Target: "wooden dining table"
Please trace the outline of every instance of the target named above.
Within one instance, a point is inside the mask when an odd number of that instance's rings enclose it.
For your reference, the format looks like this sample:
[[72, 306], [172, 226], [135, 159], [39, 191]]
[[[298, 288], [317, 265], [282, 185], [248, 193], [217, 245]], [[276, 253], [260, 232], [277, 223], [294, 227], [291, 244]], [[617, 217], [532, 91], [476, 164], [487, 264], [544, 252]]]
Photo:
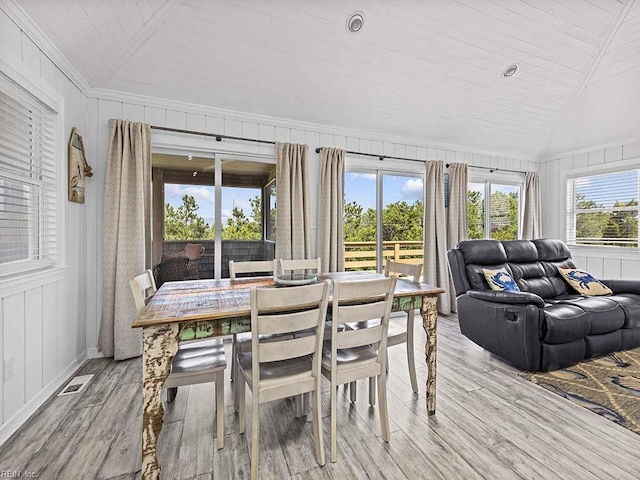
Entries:
[[[167, 282], [162, 285], [133, 323], [132, 328], [143, 328], [143, 373], [142, 384], [143, 404], [142, 455], [142, 479], [159, 479], [160, 467], [157, 457], [157, 442], [162, 426], [164, 411], [161, 394], [163, 386], [170, 372], [171, 363], [181, 341], [228, 335], [250, 331], [250, 291], [252, 287], [278, 288], [273, 277]], [[427, 336], [426, 349], [426, 361], [428, 368], [426, 387], [426, 405], [429, 416], [436, 412], [437, 319], [436, 296], [445, 291], [441, 288], [400, 278], [395, 287], [392, 311], [407, 311], [419, 308]], [[381, 274], [370, 272], [340, 272], [317, 275], [318, 281], [329, 280], [359, 280], [381, 278]]]

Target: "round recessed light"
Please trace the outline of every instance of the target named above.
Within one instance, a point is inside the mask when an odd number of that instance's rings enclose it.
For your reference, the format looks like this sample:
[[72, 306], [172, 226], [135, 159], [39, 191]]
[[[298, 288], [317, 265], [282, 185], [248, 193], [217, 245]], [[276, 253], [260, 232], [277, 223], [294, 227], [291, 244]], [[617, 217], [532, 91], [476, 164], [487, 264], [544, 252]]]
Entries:
[[517, 73], [518, 69], [519, 68], [517, 64], [512, 64], [505, 69], [502, 74], [503, 77], [508, 78], [513, 76]]
[[364, 14], [361, 12], [354, 12], [348, 19], [346, 25], [347, 30], [352, 33], [357, 33], [363, 29], [364, 23]]

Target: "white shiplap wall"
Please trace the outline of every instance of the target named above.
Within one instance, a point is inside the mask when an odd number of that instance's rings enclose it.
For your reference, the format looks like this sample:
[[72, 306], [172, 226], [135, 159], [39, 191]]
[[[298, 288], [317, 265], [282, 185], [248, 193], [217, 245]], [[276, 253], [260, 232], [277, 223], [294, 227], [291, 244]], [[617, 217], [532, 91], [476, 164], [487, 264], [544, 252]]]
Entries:
[[[545, 237], [566, 239], [565, 226], [566, 199], [565, 184], [567, 176], [579, 174], [583, 175], [600, 173], [628, 168], [640, 168], [640, 141], [631, 141], [625, 143], [566, 154], [543, 162], [540, 166], [542, 197], [542, 208], [543, 232]], [[584, 268], [596, 277], [605, 278], [640, 279], [640, 253], [618, 248], [573, 247], [572, 255], [577, 265]]]
[[[66, 202], [59, 218], [65, 222], [65, 240], [59, 247], [62, 268], [46, 274], [35, 274], [16, 279], [0, 280], [0, 356], [4, 363], [12, 358], [14, 362], [14, 376], [6, 379], [4, 367], [0, 369], [0, 444], [18, 426], [71, 375], [87, 355], [87, 319], [90, 315], [94, 324], [96, 296], [95, 285], [96, 238], [95, 221], [97, 202], [95, 191], [100, 177], [87, 179], [87, 203], [83, 205]], [[87, 145], [94, 144], [86, 120], [90, 101], [79, 91], [5, 11], [0, 8], [0, 59], [15, 67], [34, 83], [51, 87], [63, 99], [64, 129], [57, 140], [62, 144], [61, 152], [66, 152], [66, 144], [72, 127], [78, 127], [83, 134]], [[66, 198], [66, 176], [59, 179], [59, 187]], [[66, 154], [58, 160], [66, 173]], [[88, 159], [93, 165], [95, 156], [90, 148]]]

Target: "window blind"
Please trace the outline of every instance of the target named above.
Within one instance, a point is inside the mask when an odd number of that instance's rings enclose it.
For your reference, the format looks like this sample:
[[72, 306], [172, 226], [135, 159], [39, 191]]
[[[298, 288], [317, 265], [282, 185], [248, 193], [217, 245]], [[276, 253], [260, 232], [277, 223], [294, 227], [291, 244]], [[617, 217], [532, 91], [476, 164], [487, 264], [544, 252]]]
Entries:
[[577, 245], [616, 246], [638, 248], [638, 202], [640, 186], [640, 170], [635, 169], [611, 173], [578, 177], [567, 180], [566, 190], [567, 194], [567, 243]]
[[56, 262], [57, 231], [55, 141], [56, 113], [0, 71], [0, 275], [48, 266]]

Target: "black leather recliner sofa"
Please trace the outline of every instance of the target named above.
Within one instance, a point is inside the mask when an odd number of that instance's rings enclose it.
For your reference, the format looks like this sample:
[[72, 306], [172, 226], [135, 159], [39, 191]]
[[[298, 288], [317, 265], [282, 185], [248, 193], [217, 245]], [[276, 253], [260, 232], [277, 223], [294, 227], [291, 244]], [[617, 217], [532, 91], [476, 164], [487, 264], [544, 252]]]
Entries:
[[[489, 240], [472, 240], [460, 242], [457, 248], [448, 251], [448, 260], [457, 298], [458, 315], [461, 332], [477, 344], [508, 361], [520, 369], [532, 371], [547, 371], [567, 367], [587, 358], [640, 346], [640, 281], [626, 280], [599, 280], [612, 290], [613, 294], [602, 296], [585, 296], [574, 292], [558, 273], [557, 267], [575, 268], [569, 249], [562, 241], [549, 239], [501, 241]], [[503, 267], [511, 274], [522, 292], [491, 291], [482, 269], [499, 269]]]

